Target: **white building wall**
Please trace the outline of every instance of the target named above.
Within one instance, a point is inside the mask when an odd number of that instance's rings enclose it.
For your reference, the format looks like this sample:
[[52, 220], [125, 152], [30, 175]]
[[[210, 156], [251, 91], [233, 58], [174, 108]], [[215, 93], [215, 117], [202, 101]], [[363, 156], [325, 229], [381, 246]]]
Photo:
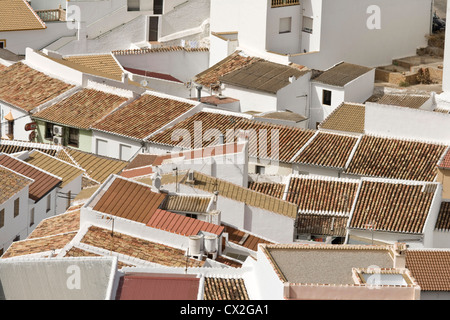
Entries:
[[[92, 130], [92, 152], [96, 154], [113, 158], [127, 161], [133, 157], [136, 153], [141, 151], [142, 146], [141, 142], [134, 139], [129, 138], [117, 135], [96, 130]], [[106, 141], [106, 153], [98, 148], [98, 140]], [[124, 152], [128, 149], [127, 153]]]
[[30, 123], [31, 119], [28, 113], [18, 108], [11, 105], [0, 100], [0, 117], [1, 125], [0, 123], [1, 131], [1, 137], [5, 139], [9, 129], [8, 126], [8, 121], [3, 118], [11, 112], [14, 119], [14, 140], [29, 141], [29, 136], [32, 131], [25, 131], [25, 124]]
[[345, 90], [344, 97], [344, 101], [347, 102], [359, 103], [363, 103], [369, 98], [373, 95], [374, 90], [375, 74], [375, 69], [372, 70], [345, 85], [344, 90]]
[[289, 110], [295, 113], [308, 117], [309, 115], [309, 110], [308, 110], [310, 98], [310, 84], [311, 72], [309, 72], [295, 80], [289, 85], [281, 89], [277, 93], [277, 111]]
[[[29, 203], [28, 194], [29, 190], [29, 186], [28, 185], [12, 197], [0, 205], [0, 212], [3, 208], [5, 210], [4, 217], [4, 226], [0, 230], [0, 249], [6, 250], [12, 243], [15, 237], [19, 234], [20, 239], [24, 239], [28, 235]], [[19, 215], [16, 217], [14, 217], [14, 201], [19, 197]]]
[[315, 0], [313, 1], [305, 1], [302, 3], [303, 7], [303, 17], [307, 17], [313, 19], [313, 29], [312, 33], [302, 32], [301, 39], [302, 39], [301, 48], [301, 53], [307, 52], [311, 52], [320, 51], [321, 45], [321, 40], [322, 18], [322, 0]]
[[[317, 122], [321, 122], [332, 113], [332, 111], [342, 103], [345, 99], [345, 93], [344, 88], [327, 85], [321, 83], [317, 83], [311, 82], [311, 105], [309, 127], [315, 130]], [[330, 106], [322, 104], [323, 90], [327, 90], [331, 91], [331, 104]]]
[[[56, 208], [57, 194], [58, 188], [53, 188], [50, 192], [37, 202], [32, 205], [30, 203], [30, 212], [34, 206], [34, 224], [28, 228], [28, 232], [31, 233], [39, 223], [41, 221], [46, 218], [56, 215]], [[47, 201], [50, 196], [50, 207], [47, 211]], [[29, 224], [29, 219], [28, 222]]]
[[240, 100], [241, 112], [253, 111], [266, 112], [273, 111], [277, 111], [277, 98], [275, 94], [268, 93], [260, 91], [251, 90], [227, 84], [225, 84], [225, 89], [222, 90], [222, 94], [225, 96]]
[[55, 214], [59, 214], [64, 213], [67, 209], [68, 200], [67, 198], [67, 194], [70, 190], [72, 199], [71, 202], [72, 202], [74, 197], [81, 191], [82, 187], [82, 175], [80, 175], [62, 188], [58, 188], [57, 194], [58, 194], [56, 202], [56, 207]]
[[[240, 2], [239, 7], [234, 9], [234, 12], [239, 11], [239, 41], [241, 46], [263, 52], [266, 52], [266, 31], [268, 26], [267, 21], [268, 10], [269, 4], [269, 0], [247, 0]], [[210, 29], [215, 32], [219, 32], [220, 30]], [[223, 30], [227, 32], [231, 30]]]

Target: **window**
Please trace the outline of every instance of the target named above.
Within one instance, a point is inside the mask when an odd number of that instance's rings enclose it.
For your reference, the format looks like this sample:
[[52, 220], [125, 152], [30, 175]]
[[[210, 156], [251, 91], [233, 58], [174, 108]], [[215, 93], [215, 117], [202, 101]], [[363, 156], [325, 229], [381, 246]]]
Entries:
[[70, 146], [77, 147], [78, 149], [79, 143], [79, 129], [73, 128], [69, 128], [69, 139], [68, 143]]
[[186, 217], [193, 218], [194, 219], [198, 219], [198, 215], [196, 214], [186, 214]]
[[0, 227], [1, 229], [4, 225], [4, 221], [5, 209], [1, 209], [3, 210], [0, 210]]
[[30, 227], [34, 225], [34, 219], [35, 211], [34, 213], [35, 209], [33, 207], [30, 212]]
[[302, 30], [303, 32], [312, 33], [313, 31], [313, 19], [308, 17], [303, 16], [303, 25]]
[[14, 134], [14, 120], [8, 120], [8, 133], [6, 133], [10, 136], [13, 136]]
[[288, 18], [281, 18], [280, 21], [279, 32], [280, 34], [285, 33], [290, 33], [291, 31], [292, 18], [290, 17], [286, 17]]
[[46, 212], [49, 212], [51, 209], [51, 195], [48, 195], [47, 200], [47, 205]]
[[46, 123], [45, 134], [45, 139], [50, 140], [52, 140], [53, 134], [53, 126], [55, 126], [51, 123], [46, 122], [48, 123]]
[[331, 106], [331, 100], [332, 92], [328, 90], [323, 90], [323, 99], [322, 103], [325, 105]]
[[256, 166], [256, 169], [255, 170], [257, 174], [265, 174], [265, 167], [263, 166]]
[[0, 47], [1, 49], [6, 48], [6, 40], [2, 39], [1, 41], [0, 39]]
[[128, 12], [129, 11], [139, 11], [140, 9], [140, 1], [138, 0], [128, 0], [127, 3]]
[[18, 199], [14, 200], [14, 218], [18, 216], [19, 215], [20, 207], [20, 198], [16, 198]]

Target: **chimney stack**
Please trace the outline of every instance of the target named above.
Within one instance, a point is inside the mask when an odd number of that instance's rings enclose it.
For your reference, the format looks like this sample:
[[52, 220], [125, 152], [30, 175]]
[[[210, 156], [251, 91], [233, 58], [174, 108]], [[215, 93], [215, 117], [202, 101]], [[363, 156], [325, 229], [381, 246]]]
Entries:
[[407, 247], [405, 243], [398, 243], [398, 242], [394, 244], [393, 248], [394, 264], [394, 268], [405, 268], [406, 266], [406, 253]]

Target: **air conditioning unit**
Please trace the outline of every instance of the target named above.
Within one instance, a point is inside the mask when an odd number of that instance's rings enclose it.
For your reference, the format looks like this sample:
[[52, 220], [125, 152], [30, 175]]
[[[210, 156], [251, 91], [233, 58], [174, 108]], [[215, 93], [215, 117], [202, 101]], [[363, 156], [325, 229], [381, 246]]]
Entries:
[[63, 137], [58, 136], [54, 136], [53, 139], [53, 143], [57, 145], [62, 145], [63, 143]]
[[63, 134], [63, 127], [59, 126], [55, 126], [57, 125], [53, 126], [53, 135], [56, 136], [62, 136]]

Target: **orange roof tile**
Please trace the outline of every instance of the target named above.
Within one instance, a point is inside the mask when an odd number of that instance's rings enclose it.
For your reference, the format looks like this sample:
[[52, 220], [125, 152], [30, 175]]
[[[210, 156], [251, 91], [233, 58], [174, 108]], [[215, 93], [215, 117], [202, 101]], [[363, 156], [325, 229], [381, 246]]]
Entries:
[[62, 101], [34, 114], [33, 117], [34, 118], [50, 122], [83, 129], [89, 129], [97, 122], [101, 120], [107, 115], [117, 108], [128, 99], [120, 96], [115, 95], [92, 89], [83, 89], [66, 98]]
[[7, 200], [19, 192], [24, 188], [29, 185], [34, 181], [22, 175], [20, 175], [13, 171], [4, 167], [0, 166], [0, 179], [1, 183], [0, 188], [0, 204], [3, 204]]
[[43, 22], [32, 8], [27, 1], [23, 0], [0, 0], [0, 32], [14, 31], [31, 30], [36, 30], [45, 29], [46, 27], [45, 23]]
[[204, 300], [250, 300], [247, 291], [244, 280], [240, 278], [236, 279], [231, 278], [209, 277], [205, 277], [204, 292]]
[[364, 133], [365, 127], [365, 106], [357, 104], [343, 102], [340, 106], [339, 106], [319, 125], [319, 129], [331, 130], [354, 133]]
[[[30, 111], [48, 101], [60, 95], [70, 89], [74, 87], [74, 86], [48, 76], [29, 67], [21, 62], [18, 62], [0, 72], [0, 99], [26, 111]], [[1, 0], [1, 2], [8, 2], [5, 0]]]
[[450, 265], [450, 250], [442, 249], [425, 249], [421, 250], [417, 249], [418, 250], [406, 250], [406, 268], [409, 269], [412, 275], [418, 283], [422, 291], [426, 292], [429, 291], [441, 291], [450, 292], [450, 270], [448, 266]]

